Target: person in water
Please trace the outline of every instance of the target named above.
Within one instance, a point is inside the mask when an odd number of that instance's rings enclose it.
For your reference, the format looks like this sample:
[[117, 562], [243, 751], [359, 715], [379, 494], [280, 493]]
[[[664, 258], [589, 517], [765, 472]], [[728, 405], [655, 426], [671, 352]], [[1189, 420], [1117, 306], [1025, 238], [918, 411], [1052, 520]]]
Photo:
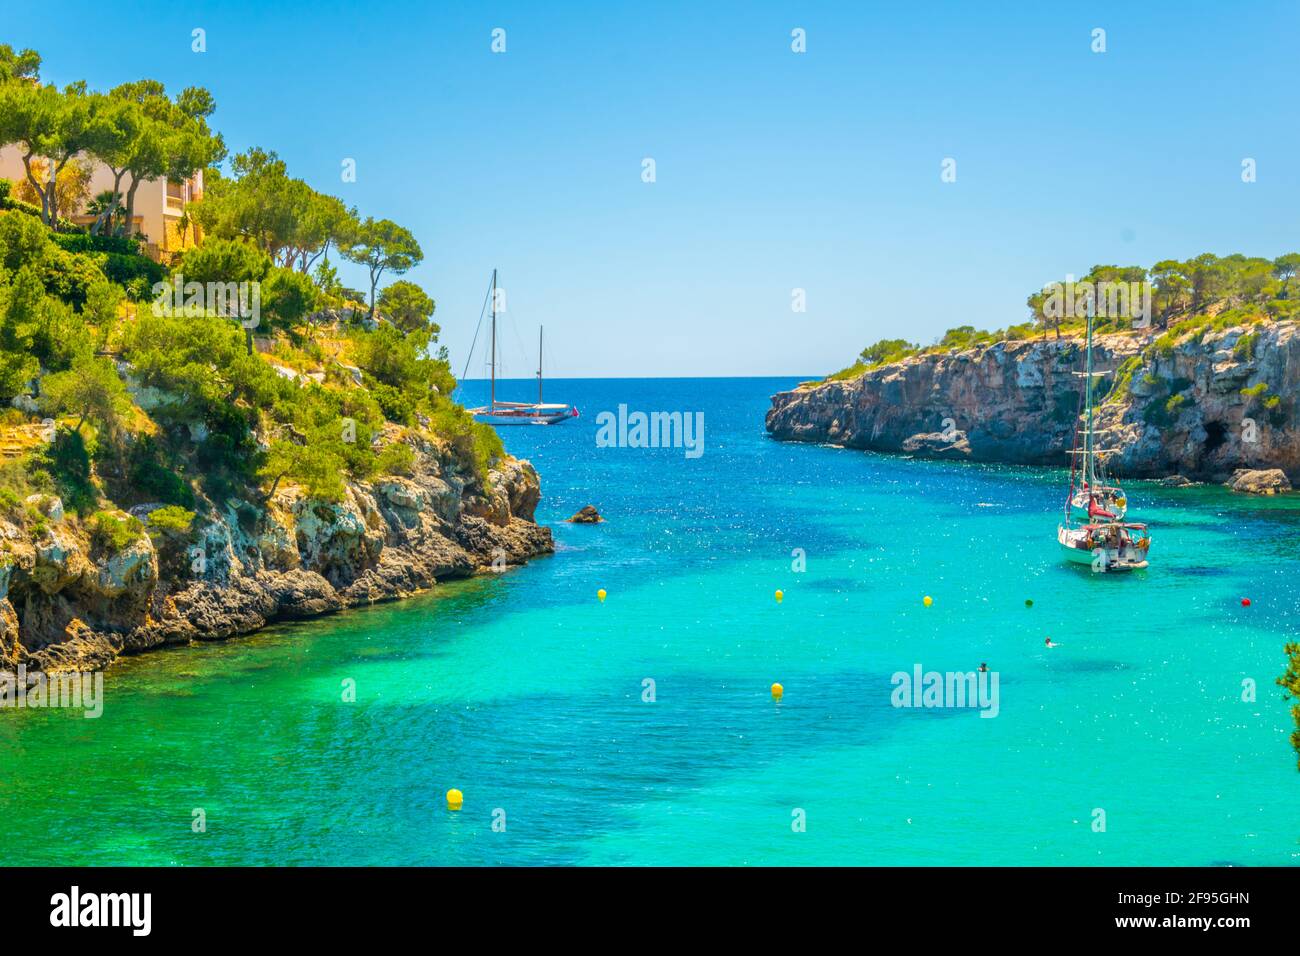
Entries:
[[981, 662], [979, 669], [982, 672], [988, 672], [987, 662]]
[[1053, 648], [1059, 646], [1052, 641], [1049, 635], [1045, 641], [1045, 646], [1049, 648]]

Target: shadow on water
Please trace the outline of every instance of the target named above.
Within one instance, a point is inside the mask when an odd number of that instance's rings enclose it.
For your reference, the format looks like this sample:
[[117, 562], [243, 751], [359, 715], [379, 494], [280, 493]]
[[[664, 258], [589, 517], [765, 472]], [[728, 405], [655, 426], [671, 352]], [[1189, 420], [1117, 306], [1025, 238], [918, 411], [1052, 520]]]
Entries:
[[[505, 699], [450, 710], [433, 704], [373, 706], [357, 714], [345, 732], [351, 739], [368, 741], [360, 779], [389, 778], [382, 789], [369, 789], [364, 796], [378, 817], [405, 819], [413, 827], [438, 808], [442, 792], [429, 786], [428, 770], [439, 779], [463, 780], [490, 802], [500, 802], [531, 836], [525, 850], [552, 862], [576, 862], [585, 837], [631, 824], [629, 811], [649, 801], [666, 803], [706, 781], [743, 769], [751, 773], [791, 755], [829, 748], [870, 745], [900, 731], [908, 720], [980, 719], [969, 709], [904, 709], [891, 706], [889, 676], [837, 671], [810, 678], [778, 704], [744, 677], [722, 682], [714, 675], [670, 674], [656, 680], [656, 702], [646, 703], [633, 692], [559, 697], [540, 695]], [[406, 774], [389, 762], [408, 749], [415, 738], [438, 766]], [[434, 853], [431, 858], [418, 856], [400, 862], [451, 862]], [[482, 843], [460, 849], [475, 856], [486, 851]]]

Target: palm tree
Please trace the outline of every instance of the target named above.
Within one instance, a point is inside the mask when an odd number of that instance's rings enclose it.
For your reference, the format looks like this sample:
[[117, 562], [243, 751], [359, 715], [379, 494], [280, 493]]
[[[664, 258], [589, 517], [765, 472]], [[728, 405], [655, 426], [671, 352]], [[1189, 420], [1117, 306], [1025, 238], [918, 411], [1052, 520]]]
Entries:
[[86, 208], [87, 214], [97, 216], [91, 227], [91, 233], [97, 235], [106, 223], [109, 227], [109, 234], [114, 236], [121, 227], [125, 212], [121, 194], [116, 194], [111, 190], [106, 190], [99, 193], [91, 199]]

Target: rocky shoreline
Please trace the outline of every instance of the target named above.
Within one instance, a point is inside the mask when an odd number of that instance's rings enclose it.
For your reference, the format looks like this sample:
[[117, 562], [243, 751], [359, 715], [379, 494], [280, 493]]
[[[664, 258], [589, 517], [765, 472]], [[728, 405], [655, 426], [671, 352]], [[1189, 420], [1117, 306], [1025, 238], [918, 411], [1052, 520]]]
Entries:
[[[830, 444], [931, 458], [1043, 465], [1067, 465], [1079, 400], [1085, 343], [1078, 337], [1006, 341], [962, 350], [926, 353], [875, 368], [854, 379], [828, 381], [773, 395], [766, 429], [776, 439]], [[1107, 430], [1107, 445], [1119, 450], [1111, 463], [1120, 475], [1143, 478], [1183, 476], [1194, 480], [1241, 483], [1240, 470], [1280, 470], [1284, 480], [1300, 481], [1300, 330], [1293, 321], [1195, 331], [1176, 339], [1129, 332], [1099, 336], [1094, 343], [1094, 368], [1109, 373], [1098, 385], [1100, 427]]]
[[[533, 521], [540, 490], [538, 475], [529, 462], [508, 458], [496, 463], [483, 491], [448, 450], [418, 439], [412, 475], [349, 483], [341, 502], [310, 499], [297, 487], [283, 487], [267, 502], [232, 500], [205, 513], [193, 534], [141, 533], [136, 540], [110, 554], [89, 528], [48, 495], [31, 504], [45, 515], [44, 531], [34, 540], [18, 526], [0, 520], [9, 560], [0, 566], [0, 670], [59, 671], [103, 669], [119, 656], [248, 633], [277, 621], [308, 618], [355, 606], [406, 597], [446, 580], [504, 568], [553, 551], [552, 532]], [[141, 519], [157, 506], [131, 509]]]

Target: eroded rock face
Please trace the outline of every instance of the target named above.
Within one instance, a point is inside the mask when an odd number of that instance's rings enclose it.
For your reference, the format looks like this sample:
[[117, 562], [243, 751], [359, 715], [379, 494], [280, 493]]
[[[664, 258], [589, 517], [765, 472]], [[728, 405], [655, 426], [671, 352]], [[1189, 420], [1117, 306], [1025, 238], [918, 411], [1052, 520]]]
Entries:
[[551, 532], [532, 521], [541, 486], [530, 463], [509, 458], [490, 474], [487, 494], [472, 491], [450, 461], [426, 446], [418, 452], [416, 474], [348, 485], [342, 502], [313, 501], [297, 488], [284, 488], [266, 503], [231, 501], [197, 520], [192, 538], [141, 536], [110, 555], [92, 552], [88, 537], [74, 516], [47, 526], [35, 542], [14, 525], [0, 522], [0, 668], [25, 663], [30, 670], [101, 669], [119, 655], [197, 640], [217, 640], [258, 629], [271, 621], [312, 617], [356, 605], [403, 597], [441, 581], [523, 561], [553, 550]]
[[[831, 443], [853, 448], [1023, 464], [1066, 465], [1073, 438], [1073, 425], [1080, 408], [1080, 376], [1084, 368], [1084, 341], [1066, 338], [1001, 343], [949, 353], [916, 356], [872, 370], [854, 380], [828, 382], [775, 395], [765, 420], [768, 431], [777, 439]], [[1121, 449], [1112, 463], [1119, 475], [1156, 478], [1178, 474], [1198, 480], [1224, 481], [1238, 468], [1276, 468], [1300, 480], [1300, 333], [1291, 321], [1215, 330], [1185, 338], [1167, 349], [1146, 348], [1150, 340], [1133, 333], [1099, 336], [1094, 345], [1094, 369], [1109, 374], [1100, 381], [1097, 415], [1110, 447]], [[962, 434], [968, 448], [934, 437]], [[1115, 381], [1125, 384], [1110, 393]]]

